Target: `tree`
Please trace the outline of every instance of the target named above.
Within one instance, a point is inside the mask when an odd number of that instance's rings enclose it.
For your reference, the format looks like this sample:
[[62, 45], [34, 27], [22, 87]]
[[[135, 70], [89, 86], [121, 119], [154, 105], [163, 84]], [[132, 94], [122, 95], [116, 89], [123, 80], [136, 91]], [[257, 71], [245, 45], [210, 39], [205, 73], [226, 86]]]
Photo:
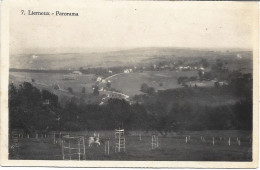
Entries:
[[73, 93], [73, 89], [70, 87], [68, 87], [68, 91], [69, 93]]
[[210, 80], [214, 79], [214, 77], [212, 73], [213, 72], [205, 72], [204, 74], [204, 78], [208, 80]]
[[192, 76], [188, 79], [191, 81], [196, 81], [197, 80], [197, 76]]
[[99, 94], [98, 86], [95, 86], [93, 91], [93, 95], [98, 96], [96, 95], [100, 95]]
[[154, 130], [158, 131], [161, 135], [166, 136], [167, 136], [169, 132], [177, 130], [176, 121], [174, 117], [169, 114], [165, 106], [165, 104], [160, 101], [156, 101], [156, 102], [150, 104], [146, 107], [148, 114], [146, 119], [149, 124], [149, 129], [146, 130]]
[[219, 59], [217, 59], [215, 64], [212, 65], [212, 70], [214, 70], [218, 71], [222, 70], [223, 65], [223, 61]]
[[223, 61], [219, 59], [217, 59], [216, 62], [217, 67], [220, 69], [221, 69], [223, 65]]
[[144, 82], [141, 86], [141, 90], [142, 92], [147, 93], [149, 86], [145, 83]]
[[60, 88], [58, 84], [54, 84], [53, 87], [55, 90], [59, 90]]
[[184, 76], [180, 76], [178, 79], [178, 84], [181, 84], [188, 80], [188, 77]]
[[47, 127], [55, 127], [55, 119], [53, 115], [45, 110], [46, 106], [42, 106], [44, 99], [49, 99], [51, 104], [47, 107], [57, 108], [58, 108], [58, 97], [50, 92], [46, 90], [42, 90], [42, 92], [31, 84], [27, 82], [22, 83], [24, 84], [19, 85], [19, 88], [17, 88], [11, 84], [9, 87], [9, 120], [10, 128], [17, 128], [24, 129], [27, 133], [31, 133], [37, 130], [46, 130]]
[[58, 96], [46, 90], [42, 90], [41, 94], [42, 92], [42, 99], [45, 100], [49, 100], [50, 101], [50, 105], [58, 106]]
[[106, 86], [107, 88], [111, 88], [111, 82], [108, 81], [106, 84]]
[[215, 88], [219, 88], [220, 87], [220, 83], [219, 82], [215, 82], [214, 85]]
[[84, 72], [84, 68], [82, 67], [80, 67], [79, 70], [80, 72]]
[[202, 70], [199, 70], [198, 73], [200, 81], [201, 80], [203, 79], [203, 74]]
[[155, 89], [153, 87], [149, 87], [147, 91], [147, 92], [149, 95], [153, 95], [155, 93]]
[[81, 92], [84, 93], [86, 92], [86, 88], [84, 87], [83, 87]]
[[204, 68], [207, 68], [209, 65], [208, 61], [206, 60], [208, 59], [201, 59], [201, 63]]

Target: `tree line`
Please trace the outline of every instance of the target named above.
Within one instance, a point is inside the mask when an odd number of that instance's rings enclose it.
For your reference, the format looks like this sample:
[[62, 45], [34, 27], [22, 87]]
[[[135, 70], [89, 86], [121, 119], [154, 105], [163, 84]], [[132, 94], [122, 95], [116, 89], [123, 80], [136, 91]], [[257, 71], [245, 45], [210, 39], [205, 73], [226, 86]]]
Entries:
[[[153, 92], [153, 95], [141, 95], [134, 98], [137, 103], [132, 104], [122, 99], [109, 99], [106, 105], [100, 105], [79, 103], [72, 99], [64, 106], [59, 105], [58, 96], [46, 90], [40, 90], [29, 83], [25, 82], [18, 86], [11, 84], [9, 86], [9, 118], [10, 128], [19, 128], [31, 132], [35, 130], [67, 130], [71, 131], [76, 130], [112, 130], [119, 127], [129, 130], [155, 130], [163, 135], [167, 135], [170, 131], [195, 130], [226, 130], [233, 129], [252, 130], [252, 80], [246, 76], [240, 76], [233, 79], [228, 87], [217, 89], [213, 87], [207, 88], [186, 88], [174, 89], [157, 92]], [[229, 93], [239, 98], [237, 102], [233, 104], [226, 103], [225, 105], [205, 105], [197, 104], [187, 100], [191, 96], [202, 97], [206, 95], [221, 95]], [[144, 91], [150, 88], [144, 87]], [[171, 102], [171, 105], [167, 105], [167, 102]]]

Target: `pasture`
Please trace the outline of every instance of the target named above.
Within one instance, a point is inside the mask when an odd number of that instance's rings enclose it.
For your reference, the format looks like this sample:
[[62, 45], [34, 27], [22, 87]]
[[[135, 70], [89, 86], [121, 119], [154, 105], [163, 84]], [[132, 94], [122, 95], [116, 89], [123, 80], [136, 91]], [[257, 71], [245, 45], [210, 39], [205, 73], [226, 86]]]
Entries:
[[[58, 95], [75, 96], [82, 96], [82, 92], [82, 88], [85, 87], [85, 93], [92, 93], [93, 91], [92, 87], [95, 83], [94, 76], [93, 74], [87, 74], [77, 75], [73, 74], [51, 73], [44, 73], [22, 72], [10, 72], [10, 83], [18, 84], [24, 81], [30, 82], [37, 87], [41, 89], [46, 89]], [[140, 73], [122, 73], [111, 77], [111, 78], [106, 79], [111, 81], [111, 87], [127, 95], [132, 96], [143, 93], [140, 90], [142, 84], [146, 83], [150, 86], [155, 88], [155, 90], [162, 90], [178, 88], [183, 87], [177, 82], [178, 77], [183, 76], [191, 77], [192, 76], [197, 76], [197, 71], [147, 71]], [[200, 82], [201, 86], [212, 86], [213, 83], [204, 82]], [[70, 87], [73, 89], [73, 95], [68, 93], [67, 88]], [[54, 90], [53, 85], [58, 84], [60, 88], [59, 90]], [[84, 99], [86, 96], [83, 95]], [[34, 82], [31, 80], [34, 79]]]
[[196, 76], [198, 75], [197, 71], [144, 71], [146, 72], [139, 73], [135, 73], [119, 74], [109, 79], [111, 82], [111, 87], [118, 90], [127, 95], [132, 96], [143, 93], [140, 90], [142, 84], [145, 83], [150, 87], [154, 87], [156, 91], [158, 90], [162, 90], [178, 88], [183, 87], [177, 82], [178, 77], [183, 76], [191, 77], [192, 76]]
[[48, 88], [52, 87], [55, 84], [59, 85], [61, 90], [67, 91], [68, 87], [71, 87], [75, 93], [79, 93], [81, 92], [83, 87], [87, 88], [86, 89], [86, 94], [87, 92], [91, 93], [93, 91], [92, 86], [96, 82], [92, 80], [94, 75], [90, 74], [84, 74], [80, 75], [72, 74], [52, 73], [43, 73], [23, 72], [10, 72], [10, 82], [15, 82], [13, 83], [26, 81], [32, 83], [32, 79], [36, 80], [33, 84], [37, 86], [42, 86]]
[[[147, 132], [130, 131], [125, 135], [126, 141], [126, 152], [115, 153], [115, 142], [114, 131], [97, 131], [101, 138], [110, 138], [110, 154], [105, 156], [105, 147], [103, 142], [98, 148], [97, 146], [89, 147], [86, 139], [86, 159], [87, 160], [129, 160], [136, 161], [252, 161], [252, 148], [250, 132], [246, 131], [200, 131], [176, 133], [172, 133], [165, 137], [158, 135], [158, 141], [159, 147], [152, 150], [152, 145], [151, 136], [153, 132], [145, 133]], [[53, 143], [53, 135], [50, 135], [46, 138], [32, 136], [29, 138], [19, 138], [19, 150], [15, 153], [19, 156], [15, 158], [14, 153], [10, 152], [10, 159], [41, 160], [62, 160], [61, 146]], [[93, 135], [93, 132], [65, 132], [67, 133], [77, 135], [84, 135], [87, 140], [89, 136]], [[214, 145], [213, 142], [213, 136], [214, 138]], [[229, 137], [230, 139], [230, 146], [229, 143]], [[201, 140], [203, 136], [204, 140]], [[140, 138], [140, 133], [141, 135], [141, 141]]]

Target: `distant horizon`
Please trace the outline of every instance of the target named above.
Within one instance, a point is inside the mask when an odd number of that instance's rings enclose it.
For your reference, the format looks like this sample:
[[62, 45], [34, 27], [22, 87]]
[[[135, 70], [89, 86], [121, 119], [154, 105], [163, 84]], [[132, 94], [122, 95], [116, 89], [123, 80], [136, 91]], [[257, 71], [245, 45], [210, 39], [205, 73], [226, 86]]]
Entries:
[[131, 50], [146, 49], [181, 49], [194, 50], [213, 51], [211, 50], [218, 51], [253, 51], [253, 48], [232, 47], [189, 47], [169, 46], [155, 46], [139, 47], [135, 46], [137, 47], [84, 47], [78, 47], [80, 48], [73, 47], [53, 48], [28, 48], [21, 51], [16, 52], [10, 51], [10, 55], [32, 54], [77, 54], [98, 53], [115, 52]]

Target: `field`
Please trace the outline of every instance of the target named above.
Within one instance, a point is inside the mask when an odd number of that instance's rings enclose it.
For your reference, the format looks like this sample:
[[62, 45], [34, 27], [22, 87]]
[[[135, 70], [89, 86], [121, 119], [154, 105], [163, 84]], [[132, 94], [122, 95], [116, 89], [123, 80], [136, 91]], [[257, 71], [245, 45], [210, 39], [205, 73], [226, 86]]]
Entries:
[[[83, 87], [85, 87], [85, 94], [93, 92], [92, 86], [95, 84], [94, 75], [90, 74], [86, 74], [78, 75], [72, 74], [50, 73], [42, 73], [20, 72], [10, 72], [10, 82], [18, 85], [20, 83], [24, 81], [30, 82], [37, 87], [41, 89], [47, 89], [60, 96], [64, 95], [69, 96], [82, 96], [86, 98], [87, 95], [82, 95], [81, 92]], [[183, 87], [178, 83], [177, 78], [181, 76], [185, 76], [189, 77], [193, 76], [197, 76], [197, 71], [147, 71], [140, 73], [121, 73], [106, 79], [111, 81], [111, 87], [131, 97], [137, 94], [141, 94], [140, 88], [143, 83], [147, 83], [149, 86], [154, 87], [156, 91], [158, 90], [162, 90], [178, 88]], [[208, 82], [204, 81], [195, 83], [199, 86], [213, 86], [214, 84], [213, 82]], [[54, 83], [60, 86], [60, 90], [54, 90], [53, 87]], [[73, 95], [68, 93], [67, 88], [70, 87], [73, 89]], [[31, 82], [33, 78], [35, 82]]]
[[[137, 65], [141, 63], [146, 64], [159, 61], [186, 60], [190, 62], [195, 61], [197, 57], [204, 57], [214, 61], [214, 63], [216, 58], [232, 59], [230, 60], [237, 59], [238, 53], [242, 58], [241, 63], [243, 66], [251, 66], [252, 64], [245, 61], [252, 57], [252, 51], [241, 51], [240, 49], [236, 49], [227, 51], [226, 49], [200, 49], [178, 48], [159, 48], [153, 47], [151, 48], [120, 49], [102, 49], [91, 51], [93, 50], [82, 51], [78, 50], [74, 51], [71, 49], [65, 49], [69, 52], [62, 53], [58, 53], [49, 49], [42, 50], [33, 52], [34, 53], [29, 52], [21, 54], [14, 54], [10, 56], [10, 68], [17, 68], [44, 69], [78, 69], [81, 67], [101, 67], [124, 66]], [[232, 62], [235, 68], [239, 68], [232, 60]]]
[[62, 90], [67, 90], [68, 87], [72, 87], [72, 89], [76, 92], [81, 92], [82, 88], [84, 87], [86, 88], [86, 92], [92, 92], [92, 85], [96, 82], [92, 80], [93, 76], [93, 75], [90, 74], [86, 75], [85, 74], [81, 75], [71, 74], [51, 73], [41, 73], [21, 72], [10, 72], [10, 82], [24, 82], [22, 81], [32, 82], [32, 78], [33, 79], [35, 80], [35, 84], [47, 87], [51, 87], [55, 84], [58, 84]]
[[[176, 134], [174, 132], [166, 137], [159, 136], [159, 147], [153, 151], [151, 147], [151, 136], [152, 132], [148, 133], [142, 132], [128, 132], [126, 136], [126, 153], [115, 153], [114, 150], [115, 145], [114, 132], [112, 131], [99, 131], [100, 138], [110, 138], [110, 155], [108, 156], [104, 154], [104, 144], [102, 144], [98, 147], [94, 146], [89, 148], [86, 141], [86, 160], [118, 160], [155, 161], [230, 161], [252, 161], [252, 149], [250, 132], [244, 131], [202, 131], [184, 132]], [[61, 151], [61, 147], [57, 144], [53, 144], [53, 136], [51, 135], [46, 138], [20, 138], [19, 143], [20, 147], [16, 153], [19, 156], [15, 159], [36, 160], [62, 160]], [[94, 134], [91, 132], [74, 132], [74, 134], [84, 135], [86, 138]], [[10, 159], [14, 159], [14, 153], [11, 152]], [[229, 147], [228, 143], [228, 138], [232, 139]], [[143, 135], [139, 141], [139, 134]], [[205, 138], [205, 141], [201, 140], [201, 136]], [[238, 144], [237, 137], [240, 141], [240, 145]], [[191, 140], [186, 141], [186, 137]], [[214, 146], [213, 143], [213, 136], [214, 138]]]
[[[134, 96], [135, 94], [139, 94], [143, 93], [140, 90], [142, 84], [145, 83], [149, 86], [154, 87], [156, 91], [158, 90], [162, 90], [178, 88], [183, 87], [177, 82], [178, 77], [183, 76], [191, 77], [192, 76], [196, 76], [198, 75], [197, 71], [147, 71], [140, 73], [136, 73], [120, 74], [109, 79], [111, 82], [111, 86], [116, 89], [130, 96]], [[161, 82], [161, 87], [160, 85]]]

